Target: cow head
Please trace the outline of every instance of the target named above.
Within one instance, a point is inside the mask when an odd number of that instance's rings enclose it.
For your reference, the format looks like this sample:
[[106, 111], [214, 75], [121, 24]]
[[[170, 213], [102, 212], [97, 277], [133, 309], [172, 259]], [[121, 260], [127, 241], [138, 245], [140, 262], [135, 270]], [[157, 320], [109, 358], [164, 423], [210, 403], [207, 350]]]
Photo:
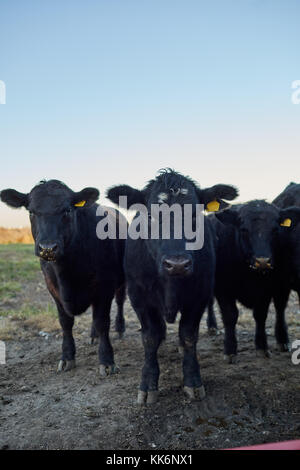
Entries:
[[11, 207], [16, 208], [25, 207], [29, 212], [32, 233], [35, 241], [35, 251], [36, 255], [47, 261], [55, 261], [64, 255], [65, 250], [76, 233], [77, 220], [78, 212], [92, 205], [99, 198], [99, 191], [94, 188], [86, 188], [79, 192], [74, 192], [64, 184], [57, 180], [51, 180], [46, 182], [42, 182], [36, 186], [27, 194], [21, 193], [13, 189], [8, 189], [1, 191], [1, 200]]
[[[282, 228], [281, 230], [280, 239], [282, 251], [284, 255], [284, 262], [287, 269], [287, 273], [292, 282], [292, 288], [300, 293], [300, 224], [299, 224], [292, 230], [287, 231]], [[299, 302], [300, 300], [300, 294], [299, 296]]]
[[[192, 274], [194, 269], [194, 262], [195, 252], [192, 250], [186, 250], [186, 242], [189, 241], [185, 237], [183, 228], [181, 238], [175, 237], [175, 216], [171, 212], [170, 223], [170, 237], [166, 239], [161, 236], [162, 232], [161, 226], [164, 221], [161, 213], [158, 214], [159, 220], [153, 220], [153, 205], [169, 207], [175, 204], [183, 208], [184, 205], [189, 205], [192, 216], [192, 223], [195, 227], [196, 207], [197, 204], [203, 204], [206, 208], [211, 202], [215, 209], [226, 207], [229, 205], [222, 199], [233, 200], [237, 195], [237, 191], [234, 187], [225, 185], [217, 185], [207, 189], [200, 189], [192, 179], [170, 169], [161, 170], [156, 178], [148, 182], [144, 189], [140, 190], [135, 189], [127, 185], [122, 185], [113, 187], [108, 190], [107, 196], [113, 203], [120, 204], [119, 200], [120, 196], [127, 196], [127, 207], [137, 204], [141, 204], [147, 208], [147, 214], [150, 234], [152, 224], [156, 222], [160, 228], [160, 235], [157, 239], [149, 238], [145, 240], [146, 247], [156, 264], [157, 269], [160, 275], [169, 278], [183, 278]], [[180, 222], [183, 223], [183, 217]]]
[[292, 230], [300, 219], [300, 209], [293, 207], [281, 210], [263, 200], [256, 200], [216, 214], [216, 217], [224, 224], [231, 224], [236, 228], [240, 248], [243, 258], [250, 268], [261, 271], [266, 271], [273, 268], [274, 258], [280, 230]]
[[[300, 242], [299, 244], [300, 236], [300, 224], [293, 230], [286, 230], [282, 229], [280, 234], [281, 248], [283, 254], [287, 275], [291, 279], [293, 288], [300, 293]], [[292, 182], [274, 199], [273, 203], [280, 208], [285, 208], [292, 206], [300, 207], [300, 184]]]

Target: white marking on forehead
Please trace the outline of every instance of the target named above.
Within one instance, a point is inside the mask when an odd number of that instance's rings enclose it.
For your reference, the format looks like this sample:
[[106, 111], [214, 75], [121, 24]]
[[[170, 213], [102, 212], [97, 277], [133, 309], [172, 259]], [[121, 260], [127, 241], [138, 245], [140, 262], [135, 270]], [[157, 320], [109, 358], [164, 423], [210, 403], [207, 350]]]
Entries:
[[158, 196], [158, 202], [161, 203], [162, 203], [168, 199], [168, 194], [166, 193], [159, 193]]
[[179, 195], [180, 191], [180, 188], [178, 188], [175, 190], [174, 188], [170, 188], [170, 192], [174, 195], [176, 196]]
[[178, 196], [179, 194], [186, 195], [188, 194], [188, 189], [184, 188], [178, 188], [175, 190], [174, 188], [170, 188], [170, 191], [173, 195]]

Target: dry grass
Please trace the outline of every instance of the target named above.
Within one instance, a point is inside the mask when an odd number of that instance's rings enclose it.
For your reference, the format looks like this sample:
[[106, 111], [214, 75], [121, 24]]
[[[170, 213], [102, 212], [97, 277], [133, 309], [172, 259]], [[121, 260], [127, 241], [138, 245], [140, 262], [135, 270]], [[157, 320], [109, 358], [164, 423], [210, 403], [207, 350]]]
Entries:
[[3, 341], [13, 340], [15, 338], [17, 329], [16, 325], [8, 319], [6, 318], [1, 318], [0, 316], [0, 339]]
[[29, 227], [19, 228], [8, 228], [0, 227], [0, 244], [14, 244], [18, 243], [23, 244], [32, 244], [33, 242], [32, 233], [31, 235], [31, 230]]
[[25, 327], [29, 327], [33, 330], [42, 331], [48, 332], [46, 333], [51, 333], [55, 332], [59, 330], [60, 332], [60, 327], [55, 307], [51, 312], [47, 311], [42, 312], [33, 316], [30, 316], [21, 321]]

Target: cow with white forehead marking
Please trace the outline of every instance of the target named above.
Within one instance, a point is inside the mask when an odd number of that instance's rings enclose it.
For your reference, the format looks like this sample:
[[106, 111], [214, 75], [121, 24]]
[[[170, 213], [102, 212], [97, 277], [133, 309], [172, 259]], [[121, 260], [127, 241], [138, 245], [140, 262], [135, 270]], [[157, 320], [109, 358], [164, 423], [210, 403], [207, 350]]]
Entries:
[[[167, 240], [160, 236], [156, 239], [128, 238], [125, 253], [125, 269], [128, 285], [128, 295], [141, 323], [142, 337], [145, 353], [145, 359], [138, 396], [138, 403], [152, 403], [157, 400], [159, 375], [159, 366], [157, 358], [158, 348], [165, 337], [166, 327], [165, 321], [173, 323], [180, 311], [179, 336], [180, 345], [183, 349], [183, 364], [184, 390], [190, 398], [201, 397], [205, 394], [196, 353], [196, 348], [200, 320], [213, 293], [215, 270], [215, 257], [214, 240], [210, 222], [203, 216], [204, 230], [204, 246], [199, 250], [186, 249], [187, 240], [184, 234], [179, 238], [175, 238], [174, 230], [170, 230], [170, 236]], [[168, 169], [162, 171], [140, 191], [127, 185], [112, 187], [108, 192], [107, 197], [116, 204], [121, 203], [120, 196], [127, 196], [127, 205], [140, 204], [147, 208], [149, 216], [148, 225], [152, 225], [151, 207], [158, 204], [170, 206], [176, 204], [183, 208], [185, 204], [190, 205], [193, 223], [196, 224], [196, 206], [201, 204], [207, 207], [210, 203], [216, 208], [226, 207], [229, 205], [222, 199], [231, 200], [237, 196], [237, 191], [234, 187], [226, 185], [217, 185], [203, 190], [192, 180], [173, 170]], [[158, 223], [162, 226], [163, 220], [159, 219]]]

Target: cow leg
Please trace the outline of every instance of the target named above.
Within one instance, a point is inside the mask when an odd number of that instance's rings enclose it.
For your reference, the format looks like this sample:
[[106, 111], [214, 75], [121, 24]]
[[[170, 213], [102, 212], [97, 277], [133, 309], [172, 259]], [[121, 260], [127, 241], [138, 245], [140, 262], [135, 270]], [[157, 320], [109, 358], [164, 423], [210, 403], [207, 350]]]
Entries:
[[100, 367], [99, 369], [101, 378], [113, 374], [119, 371], [118, 367], [114, 364], [114, 356], [113, 349], [111, 345], [109, 337], [110, 319], [110, 311], [114, 293], [112, 290], [110, 293], [108, 289], [106, 292], [104, 288], [105, 295], [101, 297], [98, 301], [94, 302], [92, 306], [93, 312], [93, 324], [97, 334], [99, 338], [99, 351], [98, 349]]
[[126, 295], [126, 286], [125, 284], [118, 288], [117, 287], [115, 294], [115, 298], [117, 306], [117, 313], [115, 321], [115, 330], [119, 335], [120, 339], [122, 338], [125, 331], [125, 322], [124, 318], [123, 309], [124, 304]]
[[166, 327], [164, 320], [156, 310], [144, 310], [137, 309], [136, 312], [139, 318], [141, 325], [142, 340], [144, 348], [144, 365], [142, 371], [140, 387], [137, 402], [141, 405], [145, 403], [150, 404], [155, 403], [158, 398], [158, 384], [160, 371], [157, 356], [158, 349], [161, 343], [165, 338]]
[[218, 299], [225, 331], [224, 342], [224, 358], [225, 362], [230, 363], [236, 362], [237, 352], [236, 325], [239, 313], [234, 299], [230, 301], [222, 299]]
[[92, 323], [90, 336], [91, 338], [91, 343], [92, 345], [98, 342], [99, 336], [97, 332], [93, 321]]
[[275, 294], [273, 299], [276, 312], [275, 335], [279, 350], [283, 352], [289, 351], [289, 346], [288, 329], [285, 320], [285, 310], [288, 302], [290, 291], [289, 289], [282, 290], [282, 289], [278, 291], [278, 294]]
[[184, 391], [188, 396], [189, 398], [194, 399], [198, 397], [202, 400], [205, 396], [205, 390], [201, 379], [199, 363], [198, 363], [196, 351], [196, 347], [198, 339], [199, 326], [201, 317], [205, 309], [199, 314], [191, 311], [187, 312], [182, 311], [182, 313], [179, 325], [179, 337], [180, 343], [183, 349], [183, 373]]
[[159, 366], [157, 356], [157, 352], [161, 342], [165, 339], [166, 329], [165, 321], [158, 309], [149, 306], [147, 297], [149, 294], [129, 281], [128, 284], [128, 292], [131, 303], [139, 319], [141, 326], [141, 332], [144, 349], [144, 365], [142, 371], [140, 386], [137, 401], [139, 405], [156, 403], [158, 397]]
[[267, 338], [265, 330], [265, 325], [267, 317], [269, 305], [269, 302], [265, 304], [261, 304], [253, 309], [253, 315], [256, 323], [255, 342], [256, 352], [258, 356], [263, 357], [272, 357], [268, 349]]
[[217, 327], [217, 323], [214, 311], [214, 298], [212, 298], [209, 302], [208, 306], [207, 321], [208, 334], [211, 335], [216, 335], [217, 333], [218, 328]]
[[67, 371], [72, 369], [72, 368], [76, 367], [75, 358], [76, 351], [74, 339], [72, 334], [72, 330], [74, 323], [74, 318], [66, 314], [62, 306], [57, 303], [58, 312], [60, 325], [61, 325], [63, 333], [62, 352], [61, 360], [60, 360], [58, 365], [57, 372]]
[[[115, 290], [115, 298], [117, 306], [117, 313], [115, 321], [115, 331], [119, 334], [119, 338], [122, 338], [125, 331], [125, 323], [123, 311], [123, 308], [126, 296], [126, 284], [124, 284]], [[91, 344], [97, 343], [99, 338], [96, 328], [93, 321], [91, 328], [91, 332], [90, 334], [91, 340]]]

